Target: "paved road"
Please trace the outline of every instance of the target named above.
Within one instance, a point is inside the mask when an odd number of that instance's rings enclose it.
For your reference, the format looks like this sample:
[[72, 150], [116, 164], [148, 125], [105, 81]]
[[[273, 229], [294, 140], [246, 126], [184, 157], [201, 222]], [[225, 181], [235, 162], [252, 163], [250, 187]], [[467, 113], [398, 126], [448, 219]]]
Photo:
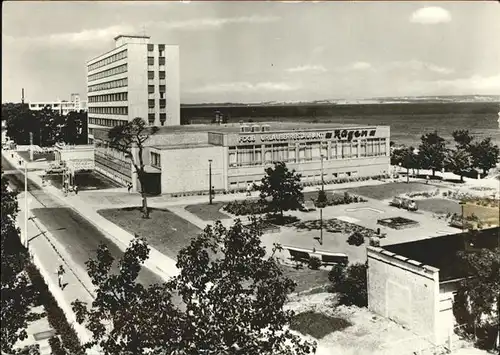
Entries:
[[[86, 271], [85, 262], [90, 258], [95, 256], [95, 251], [100, 243], [105, 243], [115, 259], [119, 258], [124, 254], [117, 245], [107, 239], [105, 235], [84, 218], [70, 208], [66, 208], [57, 200], [44, 191], [36, 184], [28, 180], [28, 189], [30, 193], [44, 208], [33, 209], [32, 211], [35, 216], [67, 250], [73, 258], [71, 259]], [[12, 172], [17, 168], [13, 167], [2, 155], [2, 171], [10, 171], [6, 175], [12, 187], [20, 190], [24, 190], [24, 175], [20, 172]], [[155, 274], [146, 268], [144, 268], [139, 275], [139, 281], [146, 285], [161, 282], [161, 279]]]

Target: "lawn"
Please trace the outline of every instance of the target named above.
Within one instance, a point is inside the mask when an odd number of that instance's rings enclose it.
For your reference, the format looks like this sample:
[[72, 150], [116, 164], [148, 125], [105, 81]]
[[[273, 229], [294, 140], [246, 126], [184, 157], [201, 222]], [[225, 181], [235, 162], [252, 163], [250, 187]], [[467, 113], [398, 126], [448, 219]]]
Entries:
[[354, 188], [347, 189], [346, 191], [362, 196], [379, 200], [383, 200], [390, 199], [401, 194], [427, 191], [436, 190], [435, 186], [419, 183], [414, 182], [410, 182], [409, 184], [401, 182], [396, 182], [394, 183], [390, 183], [378, 185], [368, 186], [362, 186]]
[[290, 328], [306, 335], [310, 335], [317, 339], [320, 339], [329, 334], [337, 331], [341, 331], [353, 324], [342, 318], [329, 316], [325, 314], [312, 311], [307, 311], [295, 315], [290, 324]]
[[309, 290], [313, 288], [326, 285], [330, 283], [328, 279], [329, 270], [313, 270], [306, 267], [299, 269], [290, 266], [284, 265], [280, 265], [280, 267], [283, 272], [285, 276], [291, 279], [297, 283], [296, 287], [294, 291], [296, 293]]
[[207, 203], [201, 204], [189, 205], [184, 208], [189, 212], [195, 215], [201, 219], [205, 221], [213, 221], [227, 219], [231, 218], [228, 215], [224, 214], [219, 211], [226, 203], [220, 202], [213, 202], [213, 204], [211, 205]]
[[445, 214], [449, 213], [451, 214], [455, 213], [460, 214], [461, 212], [461, 206], [457, 202], [450, 200], [437, 198], [435, 199], [425, 199], [417, 201], [418, 207], [421, 210], [427, 211], [438, 214]]
[[201, 232], [199, 228], [166, 209], [161, 209], [151, 208], [150, 219], [143, 219], [139, 206], [120, 209], [111, 209], [99, 210], [98, 213], [112, 222], [131, 233], [134, 233], [145, 238], [149, 244], [162, 253], [176, 260], [178, 252], [183, 248], [189, 245], [191, 239]]

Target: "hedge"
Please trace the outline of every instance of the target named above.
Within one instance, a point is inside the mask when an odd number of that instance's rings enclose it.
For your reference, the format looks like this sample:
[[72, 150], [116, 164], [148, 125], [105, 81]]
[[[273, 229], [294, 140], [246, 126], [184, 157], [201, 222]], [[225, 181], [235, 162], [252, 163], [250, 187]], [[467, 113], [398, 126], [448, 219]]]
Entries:
[[51, 343], [57, 349], [52, 349], [54, 354], [64, 354], [68, 353], [72, 355], [85, 355], [75, 330], [68, 322], [62, 309], [58, 306], [57, 302], [49, 290], [42, 276], [36, 266], [31, 263], [26, 266], [26, 270], [34, 287], [39, 291], [40, 303], [44, 306], [48, 319], [49, 323], [56, 332], [60, 335], [64, 349], [64, 351], [60, 345], [58, 350], [57, 347], [57, 341], [52, 339]]

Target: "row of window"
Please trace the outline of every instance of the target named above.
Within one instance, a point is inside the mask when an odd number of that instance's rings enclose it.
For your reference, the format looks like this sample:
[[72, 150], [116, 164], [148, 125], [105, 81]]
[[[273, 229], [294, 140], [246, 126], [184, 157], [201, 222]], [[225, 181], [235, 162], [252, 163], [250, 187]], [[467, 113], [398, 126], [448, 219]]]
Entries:
[[[148, 51], [150, 52], [154, 51], [154, 44], [148, 44], [147, 47]], [[159, 44], [158, 47], [159, 51], [162, 52], [165, 50], [165, 45], [163, 44]]]
[[[155, 99], [148, 99], [148, 108], [154, 108], [155, 106]], [[159, 107], [162, 108], [166, 108], [166, 99], [160, 99], [159, 102]]]
[[120, 106], [118, 107], [89, 107], [88, 111], [89, 113], [102, 114], [128, 115], [128, 107], [126, 106]]
[[151, 152], [150, 161], [151, 159], [151, 165], [155, 167], [161, 168], [161, 158], [160, 154], [159, 154], [155, 152]]
[[119, 52], [105, 58], [99, 61], [88, 66], [88, 71], [91, 71], [96, 69], [127, 57], [127, 51], [126, 49], [124, 50]]
[[[148, 116], [148, 121], [149, 125], [154, 125], [155, 119], [155, 113], [149, 113]], [[165, 126], [164, 125], [166, 121], [166, 113], [160, 113], [159, 116], [161, 126]]]
[[[148, 85], [148, 93], [155, 93], [155, 86], [153, 85]], [[166, 91], [166, 85], [159, 85], [159, 92], [161, 93], [165, 93]]]
[[[166, 72], [164, 71], [159, 71], [159, 79], [165, 79], [166, 77]], [[150, 80], [155, 78], [154, 71], [148, 71], [148, 79], [150, 79]]]
[[102, 102], [126, 101], [127, 101], [128, 97], [128, 92], [123, 92], [125, 93], [105, 94], [103, 95], [89, 96], [88, 101], [89, 103]]
[[127, 121], [123, 120], [110, 119], [106, 118], [97, 118], [89, 117], [88, 122], [90, 124], [102, 126], [111, 127], [124, 125]]
[[88, 76], [88, 82], [93, 81], [111, 76], [123, 73], [127, 71], [127, 64], [123, 64], [101, 72], [94, 74]]
[[88, 87], [88, 91], [90, 92], [106, 90], [115, 88], [124, 87], [128, 85], [128, 81], [127, 77], [122, 79], [114, 80], [94, 85]]
[[264, 145], [264, 149], [259, 145], [254, 145], [233, 147], [229, 147], [229, 165], [233, 167], [238, 166], [265, 165], [277, 161], [296, 163], [312, 161], [320, 161], [322, 156], [326, 159], [346, 159], [373, 156], [386, 156], [386, 144], [385, 139], [368, 139], [360, 142], [355, 141], [349, 142], [342, 142], [338, 144], [333, 143], [329, 148], [327, 142], [313, 142], [301, 143], [297, 145], [285, 143], [281, 144]]
[[[155, 61], [155, 58], [150, 56], [148, 56], [147, 61], [148, 61], [148, 65], [150, 66], [154, 65]], [[158, 59], [159, 63], [159, 65], [165, 65], [166, 60], [165, 57], [160, 56]]]

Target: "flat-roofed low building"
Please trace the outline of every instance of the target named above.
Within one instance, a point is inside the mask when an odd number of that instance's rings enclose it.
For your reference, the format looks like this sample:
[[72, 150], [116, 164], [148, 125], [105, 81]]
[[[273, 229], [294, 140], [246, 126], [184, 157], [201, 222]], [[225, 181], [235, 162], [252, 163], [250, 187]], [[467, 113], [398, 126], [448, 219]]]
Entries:
[[79, 94], [72, 94], [70, 101], [64, 100], [46, 101], [34, 102], [30, 102], [29, 105], [30, 110], [34, 111], [38, 111], [42, 110], [46, 107], [54, 111], [58, 112], [62, 115], [66, 115], [70, 112], [77, 111], [87, 111], [87, 101], [81, 100]]
[[[150, 181], [156, 181], [153, 191], [164, 194], [200, 192], [209, 190], [209, 163], [211, 167], [211, 180], [215, 191], [225, 191], [245, 189], [248, 184], [259, 182], [264, 175], [264, 169], [274, 162], [283, 161], [290, 168], [302, 173], [302, 182], [321, 182], [321, 163], [323, 155], [323, 179], [328, 181], [349, 177], [359, 177], [384, 175], [389, 173], [390, 159], [390, 128], [386, 126], [342, 126], [331, 124], [319, 124], [270, 122], [261, 124], [192, 125], [184, 126], [160, 127], [158, 132], [147, 140], [143, 156], [148, 173], [157, 176]], [[110, 148], [107, 143], [107, 129], [96, 129], [94, 138], [96, 147], [96, 169], [116, 181], [124, 184], [133, 183], [134, 189], [138, 186], [131, 162], [122, 153]]]
[[468, 275], [457, 253], [461, 251], [470, 252], [475, 252], [483, 248], [493, 250], [500, 246], [500, 227], [496, 227], [476, 231], [461, 233], [384, 246], [383, 248], [367, 246], [368, 268], [368, 307], [371, 311], [391, 319], [408, 328], [430, 344], [439, 345], [446, 344], [453, 334], [453, 330], [456, 324], [453, 308], [454, 297], [462, 280]]

